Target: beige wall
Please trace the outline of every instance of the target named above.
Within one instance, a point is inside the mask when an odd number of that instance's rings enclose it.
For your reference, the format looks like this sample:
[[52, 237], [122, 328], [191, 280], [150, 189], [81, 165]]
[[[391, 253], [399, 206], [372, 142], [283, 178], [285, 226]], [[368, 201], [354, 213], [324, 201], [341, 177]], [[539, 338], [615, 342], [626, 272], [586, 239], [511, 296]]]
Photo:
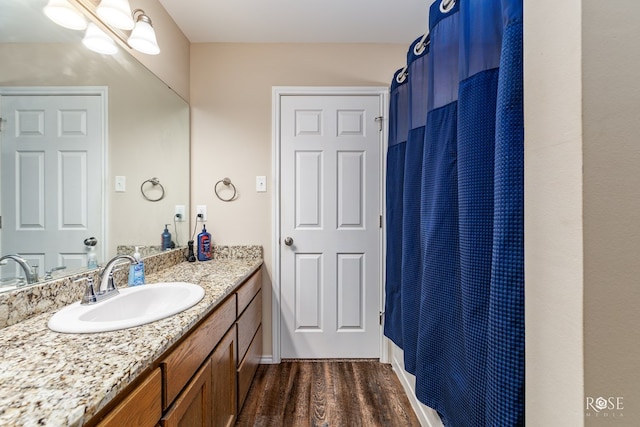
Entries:
[[[640, 248], [640, 147], [636, 138], [640, 133], [640, 91], [635, 72], [640, 65], [640, 52], [636, 46], [640, 33], [637, 23], [640, 7], [636, 1], [628, 0], [611, 7], [604, 3], [575, 0], [563, 2], [545, 0], [525, 3], [525, 188], [527, 381], [526, 388], [527, 425], [640, 425], [640, 371], [637, 364], [640, 351], [640, 330], [637, 326], [640, 297], [638, 252]], [[589, 400], [599, 398], [622, 397], [623, 407], [598, 411], [586, 406]]]
[[526, 426], [580, 426], [583, 422], [582, 269], [582, 127], [581, 114], [581, 0], [556, 1], [524, 2], [525, 186], [525, 317], [526, 339]]
[[585, 397], [623, 397], [623, 410], [603, 411], [615, 415], [623, 414], [623, 418], [596, 416], [594, 411], [585, 419], [588, 426], [622, 425], [640, 425], [640, 269], [640, 85], [637, 78], [640, 67], [640, 50], [637, 45], [640, 38], [640, 4], [635, 0], [623, 0], [610, 7], [606, 3], [583, 1], [582, 73], [583, 77], [584, 225], [584, 277]]
[[[267, 272], [264, 276], [263, 321], [265, 355], [271, 355], [271, 328], [272, 196], [272, 86], [388, 86], [394, 71], [404, 65], [407, 45], [345, 44], [193, 44], [191, 52], [192, 178], [191, 192], [192, 210], [197, 205], [208, 205], [208, 227], [216, 244], [258, 244], [264, 247]], [[230, 204], [217, 199], [213, 191], [214, 184], [224, 177], [229, 177], [239, 190], [239, 198]], [[267, 193], [255, 193], [255, 178], [258, 174], [267, 176]]]
[[525, 143], [525, 306], [526, 352], [526, 421], [528, 426], [581, 426], [583, 421], [582, 267], [582, 193], [581, 48], [581, 0], [562, 1], [544, 0], [524, 3]]

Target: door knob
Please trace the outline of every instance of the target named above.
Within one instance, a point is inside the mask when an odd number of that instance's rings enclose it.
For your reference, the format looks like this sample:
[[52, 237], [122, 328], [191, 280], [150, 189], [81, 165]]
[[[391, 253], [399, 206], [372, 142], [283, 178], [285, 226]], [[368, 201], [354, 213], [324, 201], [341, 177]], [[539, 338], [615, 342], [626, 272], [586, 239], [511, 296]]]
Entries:
[[290, 237], [286, 237], [284, 240], [285, 245], [287, 246], [291, 246], [293, 243], [293, 239]]

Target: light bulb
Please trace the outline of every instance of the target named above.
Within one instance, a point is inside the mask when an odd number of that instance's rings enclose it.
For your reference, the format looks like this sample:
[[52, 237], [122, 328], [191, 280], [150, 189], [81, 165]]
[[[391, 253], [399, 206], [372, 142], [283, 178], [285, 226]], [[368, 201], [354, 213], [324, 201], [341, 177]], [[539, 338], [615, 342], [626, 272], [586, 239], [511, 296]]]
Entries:
[[113, 27], [124, 30], [130, 30], [134, 28], [134, 22], [128, 0], [102, 0], [96, 10], [98, 17], [105, 23]]
[[84, 15], [66, 0], [50, 0], [43, 9], [45, 15], [58, 25], [75, 30], [83, 30], [87, 28], [87, 21]]
[[128, 40], [128, 44], [133, 48], [143, 53], [155, 55], [160, 53], [160, 49], [157, 43], [156, 36], [148, 16], [142, 14], [137, 17], [136, 24]]
[[85, 36], [82, 41], [87, 48], [95, 52], [105, 54], [112, 55], [116, 53], [118, 49], [113, 39], [93, 23], [89, 23], [87, 29]]

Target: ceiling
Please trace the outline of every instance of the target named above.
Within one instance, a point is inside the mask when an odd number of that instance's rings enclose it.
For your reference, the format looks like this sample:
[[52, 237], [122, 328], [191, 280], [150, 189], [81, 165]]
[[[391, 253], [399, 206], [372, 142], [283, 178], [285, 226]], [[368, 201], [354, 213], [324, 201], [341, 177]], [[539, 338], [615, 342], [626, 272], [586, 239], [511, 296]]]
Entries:
[[159, 0], [189, 40], [193, 43], [209, 42], [282, 43], [296, 42], [305, 43], [400, 43], [409, 44], [427, 30], [429, 5], [435, 0], [226, 0]]

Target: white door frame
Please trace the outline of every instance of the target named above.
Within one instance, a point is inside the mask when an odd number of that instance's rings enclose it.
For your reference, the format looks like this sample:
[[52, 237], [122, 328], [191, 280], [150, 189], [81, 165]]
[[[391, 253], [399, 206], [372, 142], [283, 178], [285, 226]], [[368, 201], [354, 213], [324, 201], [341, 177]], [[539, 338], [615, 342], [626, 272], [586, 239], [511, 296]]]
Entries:
[[[280, 143], [281, 97], [295, 95], [301, 96], [354, 95], [374, 95], [379, 97], [383, 119], [382, 124], [382, 136], [380, 144], [380, 205], [379, 210], [384, 219], [386, 170], [386, 152], [388, 141], [387, 115], [389, 99], [389, 89], [385, 87], [283, 87], [277, 86], [272, 88], [272, 175], [273, 179], [272, 214], [272, 329], [272, 363], [280, 363], [281, 359], [281, 292], [280, 225], [281, 219], [280, 202], [281, 198], [280, 187], [281, 166], [280, 161], [281, 148]], [[379, 280], [380, 304], [379, 311], [383, 313], [384, 307], [385, 241], [385, 226], [383, 228], [379, 242], [380, 246], [380, 271]], [[383, 335], [383, 328], [380, 326], [380, 360], [385, 363], [389, 362], [389, 347], [388, 342]]]
[[12, 95], [16, 96], [25, 95], [63, 96], [68, 95], [92, 95], [99, 96], [101, 101], [102, 115], [102, 126], [101, 156], [102, 158], [101, 165], [103, 173], [103, 178], [101, 184], [101, 202], [103, 207], [100, 220], [101, 224], [102, 236], [98, 236], [98, 244], [100, 248], [100, 252], [104, 256], [108, 247], [106, 226], [108, 219], [108, 212], [106, 187], [108, 170], [108, 152], [107, 148], [108, 134], [108, 86], [54, 86], [32, 87], [4, 87], [0, 86], [0, 103], [2, 95]]

